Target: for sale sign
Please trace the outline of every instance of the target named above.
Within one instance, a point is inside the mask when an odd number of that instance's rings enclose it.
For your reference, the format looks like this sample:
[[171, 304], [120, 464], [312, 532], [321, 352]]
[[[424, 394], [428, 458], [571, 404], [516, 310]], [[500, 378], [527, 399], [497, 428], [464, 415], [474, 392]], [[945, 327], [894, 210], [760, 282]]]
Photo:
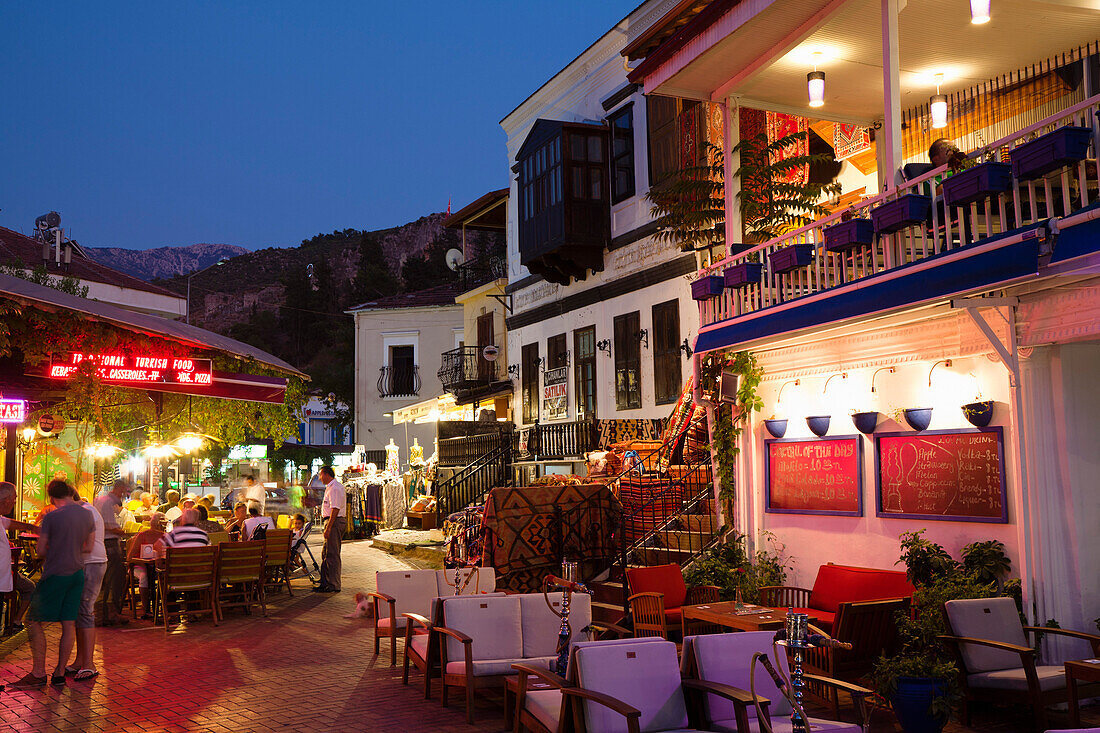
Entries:
[[548, 420], [561, 420], [567, 417], [568, 410], [567, 387], [567, 366], [545, 371], [543, 377], [543, 403], [542, 418]]

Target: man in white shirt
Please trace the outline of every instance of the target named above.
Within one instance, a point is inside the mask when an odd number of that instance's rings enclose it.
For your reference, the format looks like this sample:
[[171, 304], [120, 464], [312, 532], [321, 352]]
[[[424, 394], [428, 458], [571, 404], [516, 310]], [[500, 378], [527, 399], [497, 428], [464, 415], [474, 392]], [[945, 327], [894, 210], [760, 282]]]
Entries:
[[272, 530], [276, 529], [275, 523], [270, 517], [261, 515], [259, 505], [253, 504], [248, 507], [249, 518], [245, 520], [242, 526], [242, 540], [251, 540], [257, 527], [264, 526]]
[[257, 483], [253, 476], [247, 475], [245, 479], [240, 491], [239, 500], [245, 501], [247, 505], [251, 507], [254, 503], [259, 507], [261, 515], [263, 514], [265, 505], [266, 493], [264, 486]]
[[104, 525], [103, 540], [107, 557], [105, 573], [102, 583], [100, 621], [101, 625], [110, 626], [127, 623], [127, 619], [121, 617], [125, 599], [126, 570], [121, 544], [124, 531], [119, 519], [119, 515], [124, 497], [128, 496], [130, 491], [129, 483], [124, 479], [119, 479], [114, 482], [111, 490], [95, 499], [94, 508], [98, 510]]
[[317, 474], [326, 486], [321, 509], [324, 525], [324, 544], [322, 550], [322, 563], [320, 571], [320, 584], [312, 590], [315, 592], [341, 592], [341, 541], [346, 529], [347, 519], [345, 487], [336, 479], [333, 469], [329, 466], [323, 466]]
[[[35, 525], [21, 522], [4, 516], [0, 516], [0, 527], [4, 535], [0, 540], [0, 594], [14, 591], [18, 594], [19, 604], [12, 616], [12, 626], [22, 629], [22, 620], [30, 604], [35, 587], [34, 583], [19, 573], [13, 573], [10, 550], [10, 544], [7, 540], [7, 531], [13, 529], [37, 534], [39, 528]], [[0, 515], [9, 514], [14, 510], [17, 494], [15, 484], [0, 480]]]

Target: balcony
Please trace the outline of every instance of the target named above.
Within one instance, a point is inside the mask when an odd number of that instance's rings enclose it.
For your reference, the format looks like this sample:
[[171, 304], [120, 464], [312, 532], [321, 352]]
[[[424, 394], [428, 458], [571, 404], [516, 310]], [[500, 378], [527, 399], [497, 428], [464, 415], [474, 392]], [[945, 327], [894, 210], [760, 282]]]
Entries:
[[502, 255], [492, 255], [469, 260], [458, 266], [457, 271], [461, 291], [466, 292], [472, 290], [495, 280], [507, 278], [506, 258]]
[[410, 397], [418, 395], [421, 387], [421, 381], [417, 364], [409, 366], [381, 366], [377, 386], [380, 397]]
[[[1100, 176], [1095, 137], [1100, 94], [1084, 100], [970, 154], [976, 167], [947, 177], [946, 165], [927, 171], [900, 186], [755, 247], [730, 256], [699, 272], [699, 276], [724, 276], [726, 288], [699, 301], [701, 328], [696, 351], [748, 344], [759, 339], [981, 292], [1040, 277], [1062, 262], [1093, 253], [1099, 243], [1084, 232], [1091, 227], [1072, 228], [1099, 218], [1097, 180]], [[1021, 170], [1029, 151], [1019, 149], [1067, 126], [1088, 129], [1093, 142], [1081, 157], [1033, 176]], [[921, 209], [889, 222], [883, 218], [890, 207], [901, 208], [913, 202]], [[838, 239], [835, 226], [844, 223], [863, 232], [852, 239]], [[960, 182], [980, 178], [968, 191], [958, 192]]]
[[445, 390], [455, 395], [457, 404], [465, 404], [505, 391], [511, 391], [512, 385], [510, 380], [501, 373], [501, 364], [497, 362], [489, 362], [482, 355], [482, 348], [475, 346], [457, 347], [441, 354], [442, 360], [441, 367], [437, 374]]

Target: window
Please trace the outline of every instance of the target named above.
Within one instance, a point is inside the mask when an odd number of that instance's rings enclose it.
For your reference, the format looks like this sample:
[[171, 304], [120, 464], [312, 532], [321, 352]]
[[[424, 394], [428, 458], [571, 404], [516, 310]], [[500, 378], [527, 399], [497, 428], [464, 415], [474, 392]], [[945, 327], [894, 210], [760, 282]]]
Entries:
[[[651, 185], [658, 185], [671, 174], [682, 168], [682, 151], [699, 142], [700, 125], [696, 115], [698, 102], [654, 95], [648, 95], [647, 100], [647, 114], [649, 146], [649, 180]], [[695, 135], [696, 139], [692, 140], [690, 135]]]
[[388, 394], [392, 396], [413, 395], [418, 392], [418, 385], [416, 385], [416, 366], [414, 362], [414, 347], [410, 345], [390, 346], [390, 373]]
[[578, 419], [591, 418], [596, 417], [596, 370], [595, 327], [591, 326], [586, 328], [574, 331], [574, 358], [576, 409]]
[[561, 202], [562, 195], [561, 154], [561, 138], [557, 137], [547, 141], [522, 162], [520, 182], [521, 188], [521, 214], [523, 221], [531, 220], [552, 206]]
[[523, 423], [532, 423], [538, 419], [539, 399], [538, 393], [539, 379], [538, 365], [539, 353], [538, 343], [523, 345], [521, 355], [521, 379], [522, 419]]
[[652, 309], [652, 336], [654, 367], [654, 400], [657, 405], [673, 403], [678, 399], [682, 385], [678, 300], [672, 300], [667, 302], [654, 305]]
[[567, 365], [568, 355], [566, 348], [566, 335], [565, 333], [551, 337], [547, 341], [547, 369], [556, 369]]
[[614, 349], [616, 406], [620, 410], [641, 408], [640, 370], [639, 313], [635, 312], [619, 316], [614, 319]]
[[606, 198], [606, 170], [604, 135], [602, 131], [587, 133], [576, 131], [570, 131], [565, 138], [569, 140], [570, 159], [572, 174], [572, 185], [569, 193], [573, 199], [598, 201]]
[[635, 195], [634, 150], [633, 105], [628, 105], [608, 119], [611, 133], [611, 184], [612, 188], [611, 199], [612, 203], [617, 203]]

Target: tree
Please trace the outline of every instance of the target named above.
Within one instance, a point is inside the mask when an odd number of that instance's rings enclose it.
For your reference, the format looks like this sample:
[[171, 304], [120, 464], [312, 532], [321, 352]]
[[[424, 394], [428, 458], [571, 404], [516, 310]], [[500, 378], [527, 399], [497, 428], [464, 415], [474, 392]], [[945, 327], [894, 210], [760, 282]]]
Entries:
[[685, 167], [651, 189], [646, 195], [658, 228], [655, 238], [661, 241], [675, 242], [683, 251], [708, 251], [708, 260], [713, 260], [713, 249], [717, 247], [721, 250], [725, 242], [725, 211], [723, 154], [720, 147], [708, 142], [704, 147], [705, 162], [699, 165]]

